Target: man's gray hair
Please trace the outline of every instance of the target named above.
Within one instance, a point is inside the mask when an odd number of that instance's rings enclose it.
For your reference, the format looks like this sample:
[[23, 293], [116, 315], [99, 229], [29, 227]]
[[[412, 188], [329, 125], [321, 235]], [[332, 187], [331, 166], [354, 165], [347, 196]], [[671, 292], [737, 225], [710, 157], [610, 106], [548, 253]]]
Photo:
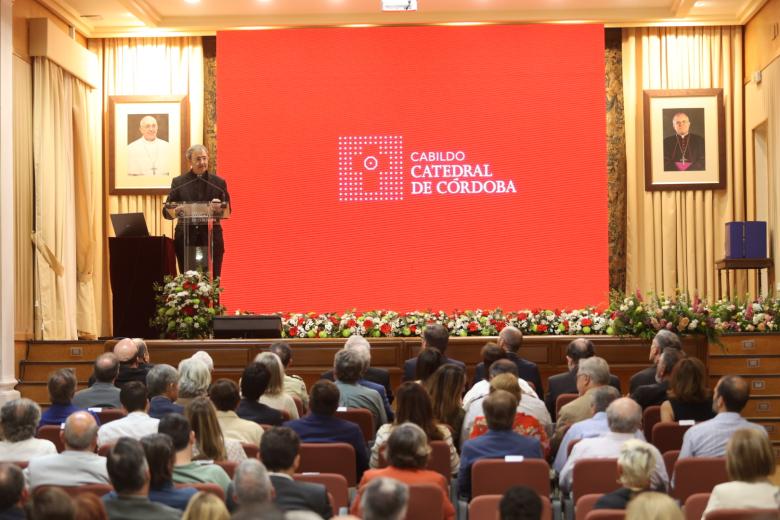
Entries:
[[617, 433], [633, 433], [641, 426], [642, 416], [642, 410], [638, 403], [632, 399], [627, 397], [623, 397], [615, 400], [607, 407], [607, 421], [610, 431]]
[[397, 480], [383, 477], [372, 480], [364, 489], [361, 499], [362, 519], [367, 520], [400, 520], [404, 518], [406, 513], [409, 494], [409, 489], [407, 485]]
[[355, 350], [351, 349], [342, 349], [336, 353], [334, 360], [334, 373], [336, 378], [340, 381], [348, 383], [354, 383], [359, 380], [365, 368], [365, 362], [363, 356]]
[[516, 353], [522, 345], [523, 337], [522, 331], [516, 327], [512, 326], [505, 326], [499, 334], [499, 339], [503, 340], [503, 343], [510, 352]]
[[346, 341], [344, 347], [345, 349], [349, 349], [359, 345], [364, 347], [370, 350], [370, 344], [368, 340], [364, 337], [357, 334], [352, 334]]
[[[88, 414], [88, 412], [82, 411], [75, 412], [68, 417], [65, 422], [65, 426], [63, 430], [64, 442], [67, 446], [77, 451], [83, 451], [88, 449], [96, 439], [99, 427], [96, 421], [92, 420], [88, 428], [82, 430], [80, 425], [73, 424], [82, 420], [80, 414]], [[85, 416], [85, 420], [91, 420]]]
[[211, 373], [214, 369], [214, 365], [213, 358], [205, 351], [198, 351], [192, 355], [190, 359], [195, 359], [199, 360], [205, 364], [208, 368]]
[[194, 144], [188, 148], [185, 154], [186, 159], [190, 162], [194, 153], [199, 152], [204, 152], [208, 154], [208, 150], [204, 145], [200, 144]]
[[370, 365], [371, 361], [370, 344], [364, 337], [357, 335], [351, 335], [344, 344], [344, 349], [356, 352], [360, 355], [364, 365], [363, 370], [365, 371]]
[[602, 358], [597, 356], [593, 356], [589, 358], [580, 360], [579, 364], [578, 373], [586, 375], [591, 379], [591, 381], [599, 385], [604, 385], [609, 384], [610, 374], [608, 363]]
[[0, 411], [0, 423], [4, 439], [10, 442], [19, 442], [32, 438], [35, 434], [41, 415], [41, 408], [33, 401], [26, 398], [21, 398], [10, 401], [3, 405]]
[[178, 368], [179, 376], [178, 381], [179, 395], [185, 398], [198, 397], [207, 394], [209, 386], [211, 383], [211, 374], [206, 364], [199, 359], [187, 358], [180, 362]]
[[606, 411], [608, 407], [612, 402], [620, 397], [619, 391], [615, 388], [609, 385], [605, 385], [595, 389], [592, 393], [592, 401], [595, 413], [604, 412]]
[[259, 460], [250, 458], [242, 461], [235, 471], [233, 479], [233, 487], [235, 500], [239, 503], [242, 509], [252, 505], [263, 504], [270, 502], [272, 493], [272, 484], [266, 468]]
[[661, 353], [668, 347], [681, 349], [682, 347], [679, 336], [673, 332], [667, 329], [661, 329], [656, 334], [653, 339]]
[[175, 368], [167, 364], [159, 364], [152, 367], [149, 371], [146, 378], [146, 382], [148, 393], [150, 399], [155, 396], [161, 395], [165, 393], [171, 384], [176, 384], [178, 379], [178, 374]]

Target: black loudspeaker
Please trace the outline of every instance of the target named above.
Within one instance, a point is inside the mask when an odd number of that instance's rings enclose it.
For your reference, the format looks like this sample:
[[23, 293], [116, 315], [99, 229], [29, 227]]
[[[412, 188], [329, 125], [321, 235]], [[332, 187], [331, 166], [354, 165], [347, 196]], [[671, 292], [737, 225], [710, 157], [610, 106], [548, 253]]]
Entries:
[[242, 315], [240, 316], [216, 316], [213, 320], [213, 332], [214, 338], [220, 339], [243, 338], [261, 339], [270, 338], [280, 338], [282, 326], [281, 317], [277, 315]]

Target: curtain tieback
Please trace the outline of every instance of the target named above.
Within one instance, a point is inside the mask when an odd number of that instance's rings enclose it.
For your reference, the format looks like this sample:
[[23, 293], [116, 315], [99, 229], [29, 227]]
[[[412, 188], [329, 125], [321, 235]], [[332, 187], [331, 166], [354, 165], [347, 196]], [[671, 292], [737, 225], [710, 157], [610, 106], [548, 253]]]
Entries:
[[59, 261], [47, 245], [40, 232], [35, 232], [30, 236], [35, 246], [37, 251], [41, 254], [48, 264], [50, 268], [54, 271], [57, 276], [64, 276], [64, 266]]

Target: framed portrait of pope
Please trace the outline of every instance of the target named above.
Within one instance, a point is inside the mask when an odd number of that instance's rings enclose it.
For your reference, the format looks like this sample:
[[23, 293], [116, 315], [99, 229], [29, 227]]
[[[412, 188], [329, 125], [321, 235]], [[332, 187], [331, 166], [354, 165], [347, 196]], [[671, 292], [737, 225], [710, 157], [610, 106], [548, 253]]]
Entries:
[[110, 96], [109, 101], [108, 150], [110, 194], [162, 194], [169, 190], [172, 178], [178, 175], [186, 168], [184, 154], [189, 145], [189, 112], [187, 96]]

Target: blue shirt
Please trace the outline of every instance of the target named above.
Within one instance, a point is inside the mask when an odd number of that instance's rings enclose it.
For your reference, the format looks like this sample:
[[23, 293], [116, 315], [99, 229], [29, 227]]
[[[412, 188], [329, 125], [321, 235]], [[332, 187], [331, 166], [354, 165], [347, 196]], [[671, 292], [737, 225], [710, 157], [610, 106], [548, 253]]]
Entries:
[[175, 413], [184, 414], [184, 407], [175, 404], [168, 398], [160, 395], [151, 398], [148, 414], [151, 418], [161, 419], [166, 415], [170, 413]]
[[[70, 403], [66, 405], [58, 404], [53, 404], [42, 413], [38, 428], [45, 425], [54, 425], [59, 426], [67, 420], [68, 416], [77, 411], [83, 411], [85, 410]], [[100, 422], [96, 414], [89, 412], [95, 419], [99, 426]]]
[[721, 457], [725, 456], [727, 442], [736, 430], [744, 428], [751, 428], [759, 430], [766, 434], [766, 430], [760, 425], [747, 421], [735, 412], [721, 412], [714, 418], [694, 425], [685, 432], [679, 459], [690, 457]]
[[461, 463], [458, 478], [459, 495], [468, 499], [471, 494], [471, 466], [480, 459], [493, 458], [502, 458], [508, 455], [521, 455], [528, 458], [543, 458], [543, 452], [539, 439], [520, 435], [511, 430], [502, 431], [491, 430], [476, 438], [466, 441], [463, 445], [461, 456]]
[[363, 473], [368, 467], [368, 452], [365, 440], [359, 427], [353, 423], [336, 417], [316, 414], [313, 412], [308, 415], [297, 420], [289, 421], [284, 424], [298, 433], [301, 442], [314, 443], [333, 443], [340, 442], [350, 444], [355, 449], [357, 478], [359, 482]]
[[195, 495], [198, 491], [196, 488], [188, 487], [176, 488], [172, 481], [156, 489], [150, 487], [148, 496], [151, 501], [159, 503], [184, 511], [186, 508], [191, 497]]

